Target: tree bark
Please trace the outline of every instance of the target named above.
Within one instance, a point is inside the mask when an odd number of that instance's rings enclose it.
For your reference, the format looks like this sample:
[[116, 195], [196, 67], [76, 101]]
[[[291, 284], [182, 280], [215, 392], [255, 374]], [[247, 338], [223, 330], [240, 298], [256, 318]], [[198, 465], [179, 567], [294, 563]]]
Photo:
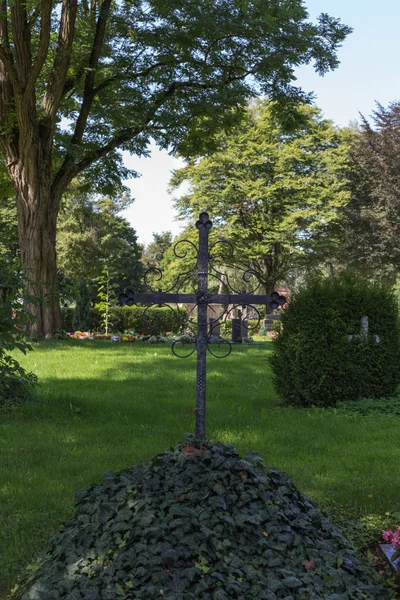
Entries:
[[42, 162], [42, 169], [35, 167], [41, 163], [36, 160], [37, 156], [30, 156], [23, 167], [19, 164], [12, 170], [17, 171], [13, 178], [14, 185], [17, 189], [17, 199], [19, 242], [22, 264], [25, 270], [24, 306], [30, 318], [27, 329], [31, 338], [54, 335], [54, 331], [61, 328], [61, 321], [59, 303], [56, 258], [56, 229], [59, 203], [59, 199], [51, 195], [50, 169], [45, 167]]

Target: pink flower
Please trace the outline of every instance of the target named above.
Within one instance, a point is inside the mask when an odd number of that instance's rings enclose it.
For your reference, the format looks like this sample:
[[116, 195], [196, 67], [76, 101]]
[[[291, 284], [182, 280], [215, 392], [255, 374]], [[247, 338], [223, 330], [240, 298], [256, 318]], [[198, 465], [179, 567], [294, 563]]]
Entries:
[[385, 542], [390, 543], [393, 547], [400, 548], [400, 525], [394, 533], [391, 529], [383, 531], [382, 536]]
[[390, 529], [383, 531], [383, 532], [382, 536], [385, 542], [390, 543], [392, 543], [395, 535], [393, 531]]
[[400, 548], [400, 527], [398, 527], [396, 532], [394, 534], [391, 542], [394, 547], [396, 547]]

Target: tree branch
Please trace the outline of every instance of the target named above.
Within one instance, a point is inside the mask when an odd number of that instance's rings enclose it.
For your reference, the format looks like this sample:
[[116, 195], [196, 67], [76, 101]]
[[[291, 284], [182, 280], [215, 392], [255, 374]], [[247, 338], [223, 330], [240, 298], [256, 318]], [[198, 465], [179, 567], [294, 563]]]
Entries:
[[46, 59], [50, 40], [51, 20], [51, 14], [52, 0], [42, 0], [41, 23], [40, 42], [35, 62], [29, 74], [25, 90], [25, 96], [28, 97], [33, 90], [39, 75]]
[[[12, 110], [15, 103], [15, 95], [20, 93], [20, 88], [18, 78], [13, 65], [11, 52], [9, 44], [9, 38], [7, 18], [7, 0], [0, 0], [0, 97], [0, 122], [2, 126], [1, 144], [8, 163], [13, 163], [15, 160], [18, 144], [14, 131], [11, 136], [6, 128], [7, 118], [10, 110]], [[14, 79], [14, 87], [11, 80]]]
[[34, 27], [39, 16], [41, 12], [42, 7], [39, 1], [33, 12], [29, 20], [28, 25], [28, 26], [31, 32], [33, 28]]
[[26, 2], [22, 0], [14, 0], [11, 6], [11, 22], [13, 33], [13, 39], [15, 51], [16, 65], [16, 69], [19, 75], [21, 86], [23, 88], [25, 87], [31, 68], [31, 52], [30, 45], [31, 33], [28, 24], [26, 6]]
[[104, 89], [113, 83], [119, 81], [126, 79], [137, 79], [141, 77], [145, 77], [149, 75], [152, 71], [159, 67], [166, 66], [170, 66], [175, 63], [171, 60], [167, 61], [160, 61], [150, 66], [146, 69], [132, 74], [127, 71], [134, 65], [132, 61], [127, 67], [125, 73], [115, 75], [105, 80], [97, 86], [94, 90], [95, 94], [97, 94]]
[[77, 13], [77, 0], [63, 0], [60, 22], [58, 42], [56, 50], [56, 53], [47, 88], [42, 104], [42, 109], [45, 116], [49, 118], [52, 123], [55, 123], [55, 118], [62, 96], [69, 66], [74, 35], [76, 17]]
[[22, 89], [18, 75], [18, 74], [14, 66], [11, 53], [8, 49], [4, 44], [0, 43], [0, 60], [3, 65], [3, 72], [2, 83], [3, 85], [8, 78], [11, 83], [15, 96], [22, 97]]
[[83, 135], [95, 96], [95, 91], [94, 87], [96, 72], [104, 39], [106, 26], [109, 15], [111, 0], [104, 0], [101, 6], [100, 13], [98, 19], [91, 53], [88, 64], [84, 87], [83, 98], [80, 113], [77, 120], [71, 143], [76, 144], [82, 140]]
[[117, 133], [103, 146], [90, 151], [78, 162], [74, 162], [72, 154], [67, 153], [63, 162], [53, 181], [52, 188], [53, 192], [62, 193], [72, 179], [87, 168], [93, 163], [104, 157], [125, 143], [131, 140], [142, 132], [153, 118], [159, 108], [171, 97], [179, 90], [185, 88], [208, 89], [216, 86], [212, 83], [201, 83], [189, 80], [187, 81], [174, 81], [163, 91], [156, 97], [141, 125], [137, 127], [129, 127], [122, 130]]

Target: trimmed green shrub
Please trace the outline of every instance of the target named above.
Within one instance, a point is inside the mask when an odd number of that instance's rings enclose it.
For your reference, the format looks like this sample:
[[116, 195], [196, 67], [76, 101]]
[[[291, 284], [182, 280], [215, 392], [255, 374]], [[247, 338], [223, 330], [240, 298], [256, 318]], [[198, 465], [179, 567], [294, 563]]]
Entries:
[[77, 492], [77, 512], [52, 539], [48, 549], [22, 600], [103, 600], [120, 598], [136, 600], [229, 600], [234, 598], [252, 600], [351, 600], [389, 600], [393, 595], [360, 560], [343, 534], [309, 499], [300, 493], [285, 474], [275, 469], [264, 470], [260, 457], [250, 454], [241, 459], [233, 445], [205, 443], [191, 439], [152, 459], [151, 463], [141, 463], [119, 474], [106, 472], [103, 484]]
[[[275, 343], [275, 353], [271, 360], [276, 387], [280, 396], [289, 404], [305, 406], [311, 405], [322, 406], [334, 405], [337, 401], [356, 400], [363, 397], [392, 397], [400, 380], [400, 343], [397, 301], [391, 288], [381, 283], [373, 283], [345, 274], [333, 279], [314, 279], [292, 296], [290, 304], [282, 313], [282, 331]], [[361, 319], [366, 316], [369, 322], [368, 334], [364, 334], [361, 327]]]
[[[165, 334], [166, 332], [179, 333], [181, 328], [179, 320], [171, 309], [154, 307], [148, 308], [140, 306], [110, 307], [109, 312], [109, 331], [123, 333], [124, 331], [133, 330], [146, 335], [156, 335]], [[72, 323], [73, 317], [73, 309], [69, 308], [61, 308], [62, 322], [62, 328], [67, 331], [73, 331]], [[102, 331], [103, 318], [102, 313], [96, 306], [92, 311], [91, 317], [93, 330], [98, 331]], [[182, 309], [178, 309], [183, 318], [187, 313]]]

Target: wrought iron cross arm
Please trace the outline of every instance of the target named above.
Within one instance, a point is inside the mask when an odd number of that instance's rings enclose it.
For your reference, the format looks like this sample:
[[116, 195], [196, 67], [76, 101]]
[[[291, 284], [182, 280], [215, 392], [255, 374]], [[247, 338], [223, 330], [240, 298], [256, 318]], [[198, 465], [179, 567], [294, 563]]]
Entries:
[[264, 295], [255, 295], [243, 293], [230, 295], [228, 294], [224, 294], [210, 295], [210, 303], [228, 305], [226, 304], [241, 305], [254, 305], [261, 304], [270, 306], [270, 308], [275, 309], [285, 304], [286, 298], [274, 291], [272, 294]]
[[119, 300], [121, 304], [131, 306], [137, 303], [170, 304], [206, 304], [241, 305], [258, 304], [267, 305], [274, 309], [284, 305], [286, 301], [285, 297], [276, 292], [266, 295], [259, 295], [242, 293], [240, 294], [208, 294], [203, 292], [191, 293], [167, 293], [163, 292], [149, 293], [137, 293], [131, 290], [128, 290], [119, 296]]
[[135, 292], [132, 290], [126, 290], [125, 293], [119, 295], [119, 300], [121, 304], [131, 306], [137, 303], [167, 304], [175, 304], [182, 303], [197, 304], [197, 294], [172, 293], [160, 292], [151, 293], [141, 292]]
[[[198, 248], [189, 240], [185, 240], [197, 250], [196, 267], [185, 273], [185, 277], [190, 273], [197, 276], [197, 291], [193, 293], [168, 293], [173, 289], [177, 289], [180, 285], [175, 285], [167, 292], [155, 292], [147, 286], [148, 292], [138, 292], [128, 289], [118, 297], [122, 305], [132, 306], [137, 303], [167, 305], [171, 308], [170, 304], [190, 304], [197, 307], [197, 333], [195, 345], [197, 353], [196, 418], [196, 435], [199, 439], [205, 437], [206, 389], [206, 356], [209, 342], [208, 321], [208, 305], [215, 304], [233, 306], [258, 305], [262, 304], [274, 309], [284, 305], [286, 301], [285, 297], [275, 292], [265, 295], [257, 295], [253, 293], [236, 293], [232, 286], [226, 286], [234, 293], [230, 294], [211, 294], [208, 287], [208, 275], [215, 277], [221, 283], [221, 274], [211, 265], [212, 258], [208, 244], [208, 234], [212, 227], [212, 223], [207, 213], [202, 211], [196, 224], [199, 235]], [[221, 240], [211, 246], [211, 251], [218, 243], [227, 243]], [[161, 275], [161, 271], [157, 269], [152, 269], [157, 275]], [[176, 252], [176, 256], [186, 257], [186, 252], [180, 255]], [[215, 323], [222, 318], [221, 316], [211, 322]], [[182, 283], [178, 277], [176, 284]], [[156, 281], [162, 278], [157, 277]]]

